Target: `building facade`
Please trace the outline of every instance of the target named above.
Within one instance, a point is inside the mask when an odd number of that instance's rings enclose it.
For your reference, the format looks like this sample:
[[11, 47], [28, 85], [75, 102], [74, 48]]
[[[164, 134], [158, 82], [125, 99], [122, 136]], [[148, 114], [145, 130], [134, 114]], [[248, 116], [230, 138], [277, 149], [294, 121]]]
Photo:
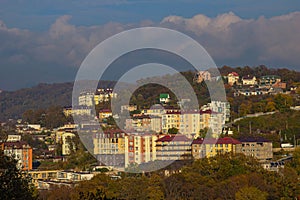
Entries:
[[209, 138], [205, 139], [201, 138], [194, 140], [192, 144], [192, 152], [193, 158], [198, 159], [204, 158], [207, 157], [213, 157], [217, 155], [217, 154], [228, 153], [236, 153], [237, 151], [237, 145], [241, 144], [241, 142], [232, 138], [228, 137], [224, 138], [218, 138], [220, 139]]
[[175, 135], [167, 135], [162, 137], [157, 140], [156, 141], [156, 159], [159, 160], [163, 161], [172, 160], [182, 160], [191, 159], [191, 146], [192, 140], [188, 138], [184, 135], [177, 134]]
[[237, 152], [245, 154], [245, 155], [254, 157], [261, 161], [265, 160], [269, 160], [273, 158], [272, 143], [272, 142], [263, 138], [242, 138], [244, 139], [240, 139], [241, 144], [237, 145]]
[[0, 147], [4, 154], [5, 155], [9, 156], [13, 156], [18, 162], [17, 161], [17, 166], [18, 168], [26, 171], [31, 170], [32, 170], [32, 159], [33, 161], [32, 153], [32, 149], [26, 142], [20, 141], [18, 142], [5, 142], [0, 144]]

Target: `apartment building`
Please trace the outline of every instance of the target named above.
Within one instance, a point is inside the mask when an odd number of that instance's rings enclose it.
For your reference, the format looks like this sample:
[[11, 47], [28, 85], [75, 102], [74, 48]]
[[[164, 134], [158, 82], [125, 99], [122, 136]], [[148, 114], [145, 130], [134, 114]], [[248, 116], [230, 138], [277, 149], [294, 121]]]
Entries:
[[102, 133], [94, 133], [93, 137], [94, 155], [96, 155], [98, 161], [105, 165], [118, 167], [120, 166], [124, 166], [125, 159], [124, 155], [125, 151], [125, 133], [121, 130], [110, 130]]
[[188, 138], [184, 135], [177, 134], [175, 135], [167, 135], [162, 137], [157, 140], [156, 141], [156, 159], [159, 160], [163, 161], [170, 160], [180, 160], [191, 159], [191, 146], [192, 140]]
[[128, 130], [139, 132], [154, 132], [158, 133], [161, 132], [161, 117], [156, 116], [144, 115], [139, 115], [141, 116], [137, 116], [130, 119], [126, 119], [125, 125], [125, 129]]
[[198, 159], [208, 157], [213, 157], [219, 154], [232, 152], [230, 153], [236, 153], [237, 151], [237, 145], [241, 144], [241, 142], [232, 138], [228, 137], [224, 137], [226, 138], [221, 138], [217, 139], [213, 138], [209, 138], [205, 139], [201, 138], [197, 139], [192, 142], [192, 152], [193, 158]]
[[0, 147], [4, 154], [5, 155], [9, 156], [13, 156], [18, 162], [17, 163], [17, 167], [25, 171], [32, 170], [32, 149], [26, 142], [22, 141], [17, 141], [19, 142], [5, 142], [0, 144]]
[[179, 131], [180, 127], [180, 118], [181, 112], [179, 111], [166, 111], [166, 113], [162, 115], [162, 132], [164, 133], [168, 133], [168, 130], [172, 128], [177, 128]]
[[62, 145], [62, 155], [70, 155], [73, 149], [74, 152], [76, 148], [74, 143], [71, 139], [75, 137], [75, 134], [70, 132], [64, 132], [61, 137]]
[[272, 159], [273, 158], [272, 143], [272, 142], [266, 139], [262, 138], [243, 138], [239, 141], [242, 142], [238, 145], [237, 146], [237, 152], [245, 154], [245, 155], [254, 157], [261, 161], [268, 160]]
[[126, 136], [125, 137], [125, 167], [128, 167], [129, 165], [134, 163], [137, 164], [147, 163], [147, 162], [156, 160], [156, 141], [159, 137], [158, 135], [144, 134], [136, 133], [132, 133]]

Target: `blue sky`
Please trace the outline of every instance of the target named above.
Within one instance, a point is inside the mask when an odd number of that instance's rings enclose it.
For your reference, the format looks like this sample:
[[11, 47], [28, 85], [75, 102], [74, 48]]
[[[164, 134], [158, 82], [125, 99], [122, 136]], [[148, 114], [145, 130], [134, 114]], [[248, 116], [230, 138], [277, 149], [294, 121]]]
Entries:
[[171, 0], [83, 0], [0, 0], [0, 89], [9, 90], [32, 86], [42, 82], [58, 82], [73, 81], [81, 62], [93, 47], [110, 36], [128, 29], [147, 25], [167, 27], [184, 32], [202, 44], [215, 60], [218, 66], [226, 65], [237, 66], [264, 64], [271, 67], [284, 67], [299, 70], [300, 64], [299, 56], [300, 52], [300, 0], [266, 0], [262, 1], [244, 0]]
[[71, 23], [75, 25], [81, 25], [86, 26], [103, 24], [111, 21], [125, 23], [134, 23], [145, 20], [159, 21], [166, 16], [173, 15], [183, 16], [188, 18], [200, 13], [210, 17], [214, 17], [221, 13], [233, 12], [242, 18], [257, 18], [261, 16], [269, 17], [286, 14], [295, 11], [299, 11], [300, 5], [300, 1], [296, 0], [266, 0], [262, 1], [244, 0], [180, 0], [101, 0], [74, 0], [76, 1], [64, 0], [1, 0], [0, 15], [0, 19], [6, 23], [10, 27], [15, 27], [33, 30], [46, 30], [59, 16], [66, 15], [72, 15]]

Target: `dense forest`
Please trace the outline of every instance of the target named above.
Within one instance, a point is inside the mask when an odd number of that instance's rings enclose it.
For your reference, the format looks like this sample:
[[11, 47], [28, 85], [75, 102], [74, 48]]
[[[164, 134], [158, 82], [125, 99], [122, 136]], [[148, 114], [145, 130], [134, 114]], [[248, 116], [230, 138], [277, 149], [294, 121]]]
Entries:
[[49, 200], [56, 199], [90, 199], [88, 200], [105, 199], [167, 199], [171, 200], [180, 199], [233, 199], [242, 200], [247, 199], [264, 200], [295, 199], [300, 192], [297, 177], [299, 173], [299, 161], [300, 151], [295, 151], [295, 159], [278, 173], [264, 170], [258, 162], [251, 157], [247, 157], [241, 154], [232, 155], [232, 154], [219, 155], [212, 158], [207, 158], [194, 161], [185, 165], [184, 167], [176, 169], [169, 165], [168, 169], [171, 175], [166, 175], [164, 170], [157, 171], [152, 173], [137, 174], [123, 173], [120, 180], [111, 180], [110, 177], [104, 174], [99, 174], [89, 181], [83, 181], [73, 188], [66, 187], [54, 188], [56, 192], [50, 191], [41, 191], [40, 198]]

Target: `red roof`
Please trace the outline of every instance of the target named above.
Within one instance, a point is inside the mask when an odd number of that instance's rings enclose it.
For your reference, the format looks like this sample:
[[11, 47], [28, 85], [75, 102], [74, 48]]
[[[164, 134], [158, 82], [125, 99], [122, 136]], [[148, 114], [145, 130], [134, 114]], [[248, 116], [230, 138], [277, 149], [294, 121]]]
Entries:
[[239, 74], [235, 72], [232, 72], [228, 74], [229, 76], [230, 74], [234, 76], [239, 76]]
[[207, 144], [241, 144], [241, 142], [235, 139], [228, 137], [224, 137], [226, 138], [221, 138], [217, 139], [213, 138], [203, 139], [204, 138], [194, 140], [192, 144], [204, 144], [202, 143]]
[[186, 135], [182, 135], [176, 134], [178, 135], [167, 135], [155, 141], [158, 142], [165, 142], [180, 141], [192, 141], [185, 136]]

